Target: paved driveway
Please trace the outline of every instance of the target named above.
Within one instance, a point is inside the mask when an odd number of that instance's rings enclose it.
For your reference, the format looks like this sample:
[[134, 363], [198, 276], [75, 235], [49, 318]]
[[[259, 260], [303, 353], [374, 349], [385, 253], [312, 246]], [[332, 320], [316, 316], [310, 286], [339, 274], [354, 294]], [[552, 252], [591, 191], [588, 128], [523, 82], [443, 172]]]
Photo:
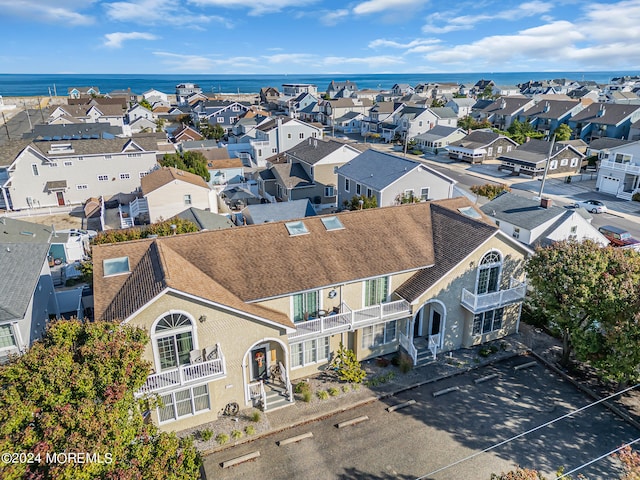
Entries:
[[[488, 366], [462, 375], [407, 391], [383, 401], [376, 401], [364, 406], [225, 450], [205, 457], [206, 479], [237, 479], [258, 478], [281, 479], [423, 479], [488, 480], [491, 473], [510, 469], [517, 464], [542, 470], [550, 478], [560, 465], [569, 470], [639, 436], [636, 430], [599, 405], [482, 454], [484, 449], [586, 405], [590, 400], [540, 365], [516, 371], [513, 366], [529, 362], [527, 357], [516, 357], [493, 366]], [[617, 464], [607, 458], [581, 471], [591, 480], [617, 478]], [[221, 463], [256, 450], [260, 452], [259, 458], [224, 470]], [[314, 436], [291, 445], [277, 446], [276, 442], [310, 431]], [[368, 420], [353, 426], [337, 429], [336, 423], [367, 415]], [[415, 404], [389, 414], [384, 407], [415, 399]], [[495, 373], [497, 378], [476, 385], [473, 380]], [[458, 389], [435, 398], [432, 393], [449, 388]], [[454, 466], [445, 467], [472, 456]]]

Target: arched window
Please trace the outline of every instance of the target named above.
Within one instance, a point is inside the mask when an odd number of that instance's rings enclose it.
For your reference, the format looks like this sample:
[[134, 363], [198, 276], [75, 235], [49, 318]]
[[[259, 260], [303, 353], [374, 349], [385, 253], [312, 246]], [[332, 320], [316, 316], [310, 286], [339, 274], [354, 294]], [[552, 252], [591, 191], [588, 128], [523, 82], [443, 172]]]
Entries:
[[500, 253], [496, 251], [491, 251], [484, 256], [480, 262], [477, 285], [477, 294], [484, 294], [498, 291], [499, 287], [500, 274], [502, 263], [502, 259]]
[[170, 313], [159, 320], [156, 325], [153, 333], [156, 344], [161, 371], [173, 368], [190, 363], [190, 351], [193, 350], [193, 325], [190, 319], [185, 315], [181, 313]]

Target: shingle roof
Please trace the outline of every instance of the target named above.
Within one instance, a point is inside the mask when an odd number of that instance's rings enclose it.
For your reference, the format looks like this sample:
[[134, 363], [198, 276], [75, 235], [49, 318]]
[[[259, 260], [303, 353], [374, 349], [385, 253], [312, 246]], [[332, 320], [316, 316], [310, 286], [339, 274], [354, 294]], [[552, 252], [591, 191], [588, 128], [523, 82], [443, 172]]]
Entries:
[[499, 113], [504, 114], [512, 114], [520, 110], [523, 106], [532, 101], [531, 98], [520, 96], [509, 96], [507, 97], [502, 97], [496, 100], [491, 104], [484, 108], [482, 111], [487, 114]]
[[461, 197], [444, 202], [432, 202], [430, 208], [433, 227], [434, 266], [422, 269], [396, 289], [396, 293], [410, 302], [417, 298], [475, 250], [498, 231], [489, 219], [485, 217], [481, 220], [475, 220], [460, 214], [456, 209], [468, 206], [468, 202]]
[[301, 160], [308, 164], [313, 165], [323, 159], [330, 154], [346, 146], [344, 143], [333, 140], [314, 139], [310, 137], [285, 152], [286, 156]]
[[[155, 133], [150, 134], [141, 134], [126, 138], [102, 139], [94, 139], [72, 140], [71, 144], [74, 151], [74, 155], [89, 155], [94, 154], [117, 153], [123, 152], [129, 143], [134, 143], [145, 151], [154, 152], [158, 150], [158, 139]], [[40, 141], [31, 143], [32, 147], [48, 157], [54, 157], [56, 154], [49, 153], [51, 149], [52, 145], [60, 144], [60, 141]], [[68, 156], [70, 153], [62, 151], [60, 155]]]
[[308, 176], [306, 172], [299, 163], [286, 163], [282, 164], [276, 164], [272, 165], [271, 170], [275, 177], [279, 177], [282, 184], [288, 188], [303, 187], [313, 185], [312, 179]]
[[315, 211], [309, 199], [301, 199], [285, 202], [270, 203], [262, 204], [250, 205], [244, 208], [241, 212], [248, 224], [259, 224], [269, 222], [299, 219], [316, 215]]
[[207, 189], [209, 189], [209, 187], [205, 181], [198, 175], [171, 167], [163, 167], [148, 174], [141, 179], [141, 189], [144, 196], [155, 190], [174, 181], [178, 180], [187, 183]]
[[527, 230], [531, 230], [547, 222], [563, 215], [566, 209], [555, 205], [545, 208], [541, 207], [539, 201], [516, 195], [507, 192], [487, 203], [480, 208], [484, 213], [492, 217]]
[[593, 103], [580, 112], [570, 118], [572, 122], [591, 122], [599, 124], [616, 125], [632, 115], [640, 109], [640, 105], [601, 103]]
[[216, 230], [226, 228], [230, 228], [234, 226], [233, 222], [226, 216], [193, 207], [192, 207], [180, 213], [176, 217], [193, 222], [202, 230]]
[[[481, 148], [490, 145], [500, 138], [508, 138], [492, 131], [478, 130], [474, 130], [463, 138], [450, 144], [452, 146], [457, 146], [470, 149]], [[516, 142], [511, 142], [515, 145], [516, 145]]]
[[448, 118], [457, 118], [457, 115], [453, 109], [449, 107], [433, 107], [435, 108], [431, 108], [431, 111], [438, 116], [438, 117], [443, 119]]
[[566, 101], [554, 100], [547, 100], [539, 102], [535, 105], [523, 111], [521, 114], [528, 117], [534, 117], [542, 118], [557, 119], [567, 114], [572, 109], [581, 103], [577, 100], [570, 100]]
[[457, 127], [453, 127], [441, 125], [437, 125], [432, 128], [426, 132], [419, 134], [413, 138], [424, 140], [433, 140], [442, 138], [446, 137], [459, 130], [464, 131]]
[[380, 151], [369, 149], [360, 154], [336, 170], [338, 174], [376, 190], [379, 191], [400, 178], [406, 175], [411, 171], [421, 166], [419, 162]]
[[589, 148], [593, 150], [598, 150], [609, 149], [634, 142], [630, 140], [623, 140], [614, 138], [606, 137], [602, 137], [597, 139], [592, 140], [589, 145]]
[[31, 143], [30, 139], [25, 140], [21, 139], [19, 140], [13, 140], [6, 143], [0, 145], [0, 166], [8, 166], [12, 164], [20, 152], [25, 148]]

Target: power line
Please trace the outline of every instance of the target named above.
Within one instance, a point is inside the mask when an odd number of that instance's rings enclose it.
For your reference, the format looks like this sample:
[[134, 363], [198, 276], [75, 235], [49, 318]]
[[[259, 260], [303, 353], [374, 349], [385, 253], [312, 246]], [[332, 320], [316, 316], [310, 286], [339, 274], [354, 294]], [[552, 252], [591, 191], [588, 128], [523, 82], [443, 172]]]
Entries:
[[578, 409], [533, 428], [495, 444], [473, 454], [431, 472], [423, 476], [417, 478], [416, 480], [423, 480], [430, 476], [445, 470], [483, 454], [512, 441], [564, 419], [598, 404], [636, 388], [640, 385], [640, 383], [630, 387], [629, 387], [619, 392], [612, 394], [607, 397], [586, 405]]
[[568, 477], [571, 474], [583, 468], [603, 459], [623, 449], [640, 441], [640, 437], [636, 439], [627, 443], [613, 450], [590, 461], [579, 466], [568, 472], [564, 473], [560, 476], [557, 476], [556, 479], [557, 480]]

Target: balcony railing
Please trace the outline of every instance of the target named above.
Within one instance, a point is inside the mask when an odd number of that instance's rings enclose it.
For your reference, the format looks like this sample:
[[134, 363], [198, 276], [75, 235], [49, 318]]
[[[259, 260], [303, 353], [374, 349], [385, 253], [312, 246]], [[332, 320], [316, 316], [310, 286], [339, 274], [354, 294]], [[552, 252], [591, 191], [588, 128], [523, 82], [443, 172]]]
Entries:
[[149, 375], [144, 385], [138, 390], [137, 394], [142, 395], [189, 384], [204, 379], [212, 379], [216, 377], [224, 377], [226, 373], [224, 358], [221, 353], [219, 358], [187, 365], [182, 365], [177, 368]]
[[526, 293], [526, 284], [511, 278], [509, 289], [500, 290], [496, 292], [491, 292], [483, 294], [476, 294], [471, 292], [466, 289], [462, 289], [462, 295], [461, 302], [462, 306], [473, 313], [477, 313], [506, 306], [523, 300]]
[[318, 337], [352, 330], [384, 321], [392, 320], [410, 313], [410, 304], [404, 300], [398, 300], [391, 302], [383, 303], [357, 310], [352, 310], [344, 303], [340, 306], [341, 313], [332, 314], [324, 316], [304, 322], [296, 323], [297, 331], [287, 336], [290, 340], [305, 337]]
[[613, 170], [622, 171], [627, 173], [640, 174], [640, 165], [636, 164], [628, 163], [621, 163], [608, 160], [602, 160], [600, 164], [600, 168], [608, 168]]

